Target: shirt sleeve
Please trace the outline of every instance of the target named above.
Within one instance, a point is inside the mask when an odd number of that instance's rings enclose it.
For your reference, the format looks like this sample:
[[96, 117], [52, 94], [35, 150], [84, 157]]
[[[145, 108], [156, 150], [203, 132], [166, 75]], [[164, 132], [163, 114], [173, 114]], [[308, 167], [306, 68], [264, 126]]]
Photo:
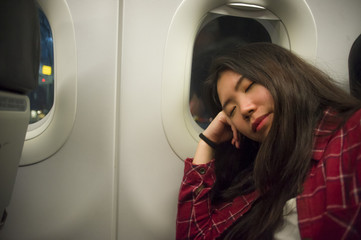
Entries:
[[192, 165], [192, 159], [186, 159], [185, 164], [184, 175], [179, 194], [176, 233], [176, 239], [215, 239], [239, 217], [245, 213], [250, 207], [255, 198], [255, 193], [235, 198], [232, 202], [226, 203], [219, 206], [214, 206], [211, 204], [210, 191], [215, 182], [214, 160], [207, 164], [196, 165]]

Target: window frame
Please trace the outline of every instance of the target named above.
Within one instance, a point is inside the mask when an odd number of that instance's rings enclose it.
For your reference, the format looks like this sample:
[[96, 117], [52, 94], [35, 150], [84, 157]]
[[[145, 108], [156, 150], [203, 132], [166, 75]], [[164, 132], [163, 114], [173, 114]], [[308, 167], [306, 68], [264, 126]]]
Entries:
[[[193, 120], [189, 107], [189, 93], [194, 41], [198, 32], [209, 12], [226, 4], [225, 0], [208, 1], [208, 0], [186, 0], [182, 2], [174, 16], [169, 29], [167, 38], [163, 65], [162, 88], [162, 114], [163, 128], [169, 144], [176, 155], [182, 160], [194, 156], [197, 144], [199, 140], [198, 134], [204, 130]], [[295, 1], [281, 0], [276, 2], [268, 0], [267, 9], [258, 12], [242, 10], [249, 16], [256, 13], [259, 17], [251, 17], [262, 19], [262, 15], [270, 14], [276, 18], [281, 20], [287, 30], [290, 49], [306, 59], [307, 60], [314, 60], [316, 55], [317, 38], [315, 22], [312, 14], [306, 2], [302, 1]], [[261, 1], [259, 5], [265, 2]]]
[[58, 151], [62, 147], [69, 136], [75, 120], [77, 92], [77, 67], [76, 46], [73, 21], [70, 12], [69, 8], [65, 0], [53, 1], [39, 0], [37, 1], [47, 18], [53, 33], [54, 69], [54, 97], [53, 107], [44, 119], [33, 129], [33, 126], [29, 127], [24, 144], [22, 155], [20, 162], [20, 166], [25, 166], [34, 164], [42, 161], [48, 158]]

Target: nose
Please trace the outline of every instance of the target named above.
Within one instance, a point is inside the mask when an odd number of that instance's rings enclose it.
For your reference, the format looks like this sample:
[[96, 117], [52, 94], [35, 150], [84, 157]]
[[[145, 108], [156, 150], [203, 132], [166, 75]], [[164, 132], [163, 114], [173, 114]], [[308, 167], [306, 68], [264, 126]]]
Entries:
[[254, 112], [256, 110], [256, 106], [251, 100], [247, 98], [243, 98], [240, 104], [240, 112], [242, 116], [245, 120], [249, 120], [251, 116]]

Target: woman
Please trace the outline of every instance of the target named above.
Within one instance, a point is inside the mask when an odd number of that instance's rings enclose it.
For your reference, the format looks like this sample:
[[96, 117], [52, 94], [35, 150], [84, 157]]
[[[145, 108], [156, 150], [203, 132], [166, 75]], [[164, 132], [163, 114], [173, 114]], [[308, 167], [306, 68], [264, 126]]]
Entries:
[[302, 238], [319, 239], [361, 239], [361, 103], [336, 86], [328, 76], [290, 52], [276, 45], [267, 43], [255, 43], [239, 49], [229, 55], [221, 57], [214, 62], [210, 76], [207, 82], [210, 98], [217, 114], [213, 121], [202, 134], [194, 158], [185, 160], [185, 172], [179, 196], [177, 223], [177, 239], [298, 239]]

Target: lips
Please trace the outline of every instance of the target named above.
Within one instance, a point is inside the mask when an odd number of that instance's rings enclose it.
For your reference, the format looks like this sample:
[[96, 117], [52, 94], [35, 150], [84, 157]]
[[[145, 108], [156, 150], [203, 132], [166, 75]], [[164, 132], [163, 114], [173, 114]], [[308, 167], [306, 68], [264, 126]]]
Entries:
[[256, 119], [252, 125], [252, 130], [253, 132], [257, 132], [257, 129], [258, 127], [265, 118], [267, 118], [270, 113], [268, 113]]

